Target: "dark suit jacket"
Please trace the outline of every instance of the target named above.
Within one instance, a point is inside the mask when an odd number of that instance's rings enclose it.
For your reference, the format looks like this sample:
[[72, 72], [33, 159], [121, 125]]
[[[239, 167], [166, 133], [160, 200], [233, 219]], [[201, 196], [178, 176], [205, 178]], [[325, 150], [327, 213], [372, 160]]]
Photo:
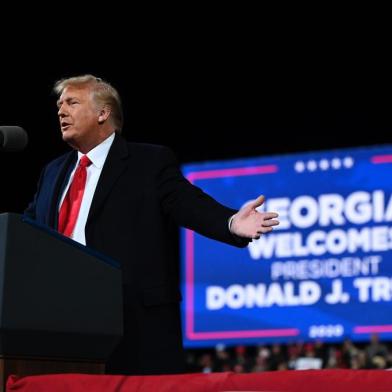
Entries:
[[[93, 199], [85, 229], [87, 246], [97, 250], [120, 262], [123, 271], [124, 307], [124, 340], [107, 364], [110, 373], [134, 373], [145, 374], [179, 372], [183, 371], [181, 327], [179, 312], [180, 299], [176, 236], [177, 224], [189, 228], [211, 238], [238, 246], [245, 246], [249, 241], [232, 235], [228, 229], [228, 218], [237, 211], [223, 206], [187, 181], [183, 176], [171, 151], [163, 146], [128, 143], [121, 136], [116, 135], [103, 168]], [[73, 151], [58, 158], [47, 165], [42, 172], [35, 198], [25, 212], [29, 217], [52, 228], [57, 228], [58, 204], [64, 187], [77, 159], [77, 152]]]

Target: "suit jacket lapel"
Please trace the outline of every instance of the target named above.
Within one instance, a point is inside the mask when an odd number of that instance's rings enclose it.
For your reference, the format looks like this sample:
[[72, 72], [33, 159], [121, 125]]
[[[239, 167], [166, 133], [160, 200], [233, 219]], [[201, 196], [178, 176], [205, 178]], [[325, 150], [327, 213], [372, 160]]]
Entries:
[[57, 230], [58, 215], [58, 211], [59, 205], [63, 191], [66, 185], [70, 175], [74, 167], [77, 160], [77, 152], [72, 150], [65, 158], [63, 163], [61, 164], [53, 182], [52, 194], [50, 198], [51, 202], [49, 212], [49, 226]]
[[122, 137], [117, 134], [116, 135], [105, 162], [94, 194], [88, 217], [86, 227], [101, 208], [102, 208], [106, 198], [112, 189], [117, 180], [127, 167], [127, 163], [126, 159], [129, 154], [127, 143]]

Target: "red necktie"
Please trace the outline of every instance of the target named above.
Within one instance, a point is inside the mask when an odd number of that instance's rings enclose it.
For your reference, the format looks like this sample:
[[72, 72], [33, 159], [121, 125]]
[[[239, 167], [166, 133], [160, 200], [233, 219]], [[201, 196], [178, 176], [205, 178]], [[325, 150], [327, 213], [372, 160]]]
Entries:
[[87, 175], [87, 171], [86, 167], [92, 163], [86, 155], [83, 155], [80, 160], [69, 188], [60, 209], [59, 216], [58, 231], [64, 235], [70, 237], [73, 232], [79, 212], [84, 192]]

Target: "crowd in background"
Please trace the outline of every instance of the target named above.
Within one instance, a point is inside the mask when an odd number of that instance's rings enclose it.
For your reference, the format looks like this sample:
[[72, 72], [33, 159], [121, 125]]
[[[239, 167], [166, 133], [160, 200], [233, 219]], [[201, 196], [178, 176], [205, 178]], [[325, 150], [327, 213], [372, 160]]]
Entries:
[[330, 369], [342, 368], [347, 369], [385, 369], [392, 368], [392, 344], [388, 342], [380, 342], [377, 335], [372, 335], [370, 342], [354, 344], [351, 340], [346, 340], [341, 344], [326, 344], [322, 342], [308, 343], [295, 343], [286, 345], [280, 344], [252, 346], [243, 346], [227, 347], [218, 344], [214, 350], [197, 349], [187, 350], [187, 358], [188, 371], [205, 373], [230, 371], [241, 373], [281, 370]]

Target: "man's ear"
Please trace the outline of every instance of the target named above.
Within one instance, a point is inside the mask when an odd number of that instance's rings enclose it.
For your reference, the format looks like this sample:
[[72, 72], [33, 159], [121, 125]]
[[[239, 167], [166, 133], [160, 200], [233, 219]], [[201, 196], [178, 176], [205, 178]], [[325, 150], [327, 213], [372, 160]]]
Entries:
[[98, 123], [101, 124], [105, 122], [109, 117], [111, 112], [111, 108], [107, 105], [104, 105], [99, 112]]

